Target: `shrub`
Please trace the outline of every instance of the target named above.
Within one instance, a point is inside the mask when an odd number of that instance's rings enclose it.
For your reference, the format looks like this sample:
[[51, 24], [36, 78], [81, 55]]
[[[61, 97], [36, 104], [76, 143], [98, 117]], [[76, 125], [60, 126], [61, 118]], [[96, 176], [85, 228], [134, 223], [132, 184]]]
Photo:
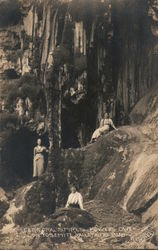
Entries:
[[21, 79], [16, 80], [12, 83], [11, 84], [6, 86], [5, 90], [3, 90], [3, 94], [7, 96], [7, 103], [9, 107], [14, 106], [17, 98], [20, 97], [24, 99], [27, 97], [29, 97], [35, 107], [37, 107], [39, 105], [39, 101], [42, 97], [44, 100], [44, 95], [41, 82], [33, 75], [27, 73], [20, 78]]

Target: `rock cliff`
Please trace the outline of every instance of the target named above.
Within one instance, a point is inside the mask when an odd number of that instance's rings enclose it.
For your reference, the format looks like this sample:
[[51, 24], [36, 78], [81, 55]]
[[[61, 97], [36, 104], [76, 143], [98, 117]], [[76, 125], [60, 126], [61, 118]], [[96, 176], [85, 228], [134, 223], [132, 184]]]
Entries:
[[[45, 71], [55, 64], [60, 67], [58, 76], [62, 93], [61, 121], [62, 131], [61, 130], [63, 147], [76, 147], [85, 145], [90, 138], [92, 132], [98, 124], [104, 112], [108, 111], [118, 124], [127, 123], [129, 113], [137, 102], [157, 81], [157, 21], [156, 17], [157, 13], [157, 6], [155, 1], [103, 1], [77, 0], [69, 1], [22, 1], [14, 0], [14, 3], [9, 0], [1, 3], [1, 12], [3, 12], [0, 21], [0, 50], [1, 60], [0, 64], [1, 86], [2, 89], [11, 84], [26, 74], [31, 74], [31, 77], [36, 77], [40, 81], [42, 86], [45, 80]], [[1, 97], [2, 109], [8, 105], [5, 92]], [[27, 97], [25, 93], [18, 93], [23, 99]], [[15, 106], [16, 98], [12, 98], [12, 105]]]
[[[130, 114], [133, 125], [120, 127], [118, 131], [113, 131], [99, 139], [96, 143], [87, 145], [86, 147], [77, 150], [73, 149], [66, 150], [62, 161], [61, 162], [62, 170], [64, 168], [65, 178], [69, 184], [75, 183], [82, 190], [85, 199], [102, 200], [105, 204], [118, 205], [128, 212], [133, 213], [141, 217], [143, 222], [147, 222], [153, 225], [156, 231], [155, 236], [158, 237], [158, 219], [156, 213], [157, 209], [158, 187], [158, 163], [157, 130], [157, 111], [158, 89], [154, 88], [143, 98], [138, 103]], [[142, 120], [141, 125], [140, 122], [139, 115]], [[143, 107], [144, 114], [142, 111]]]
[[[14, 224], [23, 225], [40, 222], [39, 227], [48, 226], [53, 227], [53, 223], [59, 223], [49, 216], [55, 209], [55, 205], [61, 206], [65, 204], [70, 184], [75, 183], [84, 195], [86, 209], [94, 216], [99, 227], [110, 225], [116, 221], [116, 225], [120, 228], [123, 224], [130, 226], [135, 223], [137, 228], [131, 235], [122, 239], [106, 238], [106, 248], [116, 245], [123, 248], [137, 248], [128, 240], [147, 227], [152, 229], [152, 236], [149, 241], [138, 242], [138, 248], [154, 248], [158, 243], [158, 219], [157, 215], [158, 179], [158, 156], [157, 152], [158, 122], [158, 76], [157, 72], [158, 60], [158, 2], [154, 0], [147, 1], [125, 0], [36, 0], [7, 0], [0, 2], [0, 85], [1, 91], [0, 102], [1, 130], [0, 135], [1, 143], [0, 147], [1, 167], [0, 185], [7, 191], [0, 189], [0, 220], [1, 234], [11, 232], [13, 238], [24, 236], [24, 232], [17, 233], [18, 227]], [[58, 159], [58, 167], [53, 171], [48, 167], [46, 172], [38, 181], [32, 182], [33, 147], [39, 134], [45, 146], [50, 147], [49, 132], [51, 123], [47, 120], [49, 113], [57, 139], [56, 143], [61, 149]], [[93, 131], [98, 125], [105, 111], [109, 112], [119, 129], [101, 137], [95, 144], [88, 144]], [[68, 215], [61, 211], [60, 220], [65, 218], [74, 220], [74, 214]], [[35, 240], [33, 236], [29, 235], [26, 244], [28, 248]], [[35, 246], [42, 244], [51, 244], [41, 237], [41, 242], [35, 242]], [[92, 236], [88, 242], [93, 246], [95, 240], [102, 240]], [[6, 237], [2, 238], [2, 247], [6, 247]], [[53, 85], [53, 94], [48, 88]], [[10, 238], [11, 247], [15, 239]], [[51, 249], [51, 247], [45, 245], [43, 249]]]

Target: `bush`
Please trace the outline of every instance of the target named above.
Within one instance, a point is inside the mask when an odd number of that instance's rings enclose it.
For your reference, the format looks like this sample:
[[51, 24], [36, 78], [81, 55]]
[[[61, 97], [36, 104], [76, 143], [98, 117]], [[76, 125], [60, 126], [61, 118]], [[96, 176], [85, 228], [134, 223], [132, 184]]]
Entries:
[[42, 97], [44, 100], [44, 94], [41, 83], [35, 76], [28, 73], [24, 75], [19, 79], [14, 81], [14, 82], [9, 85], [7, 85], [3, 91], [3, 95], [6, 96], [8, 106], [10, 107], [15, 105], [16, 100], [20, 97], [20, 98], [24, 99], [27, 97], [29, 97], [34, 106], [35, 107], [39, 105], [39, 101]]

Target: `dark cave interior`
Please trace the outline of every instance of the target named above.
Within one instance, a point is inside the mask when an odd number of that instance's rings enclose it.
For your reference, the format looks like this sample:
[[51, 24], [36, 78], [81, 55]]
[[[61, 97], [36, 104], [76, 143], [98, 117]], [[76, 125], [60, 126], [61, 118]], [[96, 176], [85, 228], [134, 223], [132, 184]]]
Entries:
[[[5, 188], [10, 188], [15, 186], [19, 186], [22, 184], [32, 180], [33, 166], [33, 149], [36, 145], [36, 142], [38, 138], [37, 134], [29, 131], [27, 128], [23, 128], [18, 131], [13, 133], [8, 139], [5, 146], [6, 150], [4, 150], [4, 154], [2, 154], [2, 158], [3, 164], [6, 167], [4, 168], [6, 178], [0, 181]], [[42, 144], [48, 148], [48, 137], [46, 133], [45, 135], [44, 135], [40, 137], [42, 140]], [[45, 159], [45, 168], [47, 165], [47, 154], [44, 155]]]

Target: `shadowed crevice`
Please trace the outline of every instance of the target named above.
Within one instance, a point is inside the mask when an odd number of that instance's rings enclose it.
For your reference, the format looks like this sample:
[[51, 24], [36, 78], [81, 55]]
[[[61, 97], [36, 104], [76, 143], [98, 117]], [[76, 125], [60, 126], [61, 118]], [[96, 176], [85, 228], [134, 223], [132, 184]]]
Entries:
[[132, 213], [137, 214], [135, 215], [140, 215], [148, 210], [152, 205], [158, 198], [158, 193], [156, 193], [150, 200], [146, 202], [144, 206], [143, 206], [138, 209], [130, 211]]

